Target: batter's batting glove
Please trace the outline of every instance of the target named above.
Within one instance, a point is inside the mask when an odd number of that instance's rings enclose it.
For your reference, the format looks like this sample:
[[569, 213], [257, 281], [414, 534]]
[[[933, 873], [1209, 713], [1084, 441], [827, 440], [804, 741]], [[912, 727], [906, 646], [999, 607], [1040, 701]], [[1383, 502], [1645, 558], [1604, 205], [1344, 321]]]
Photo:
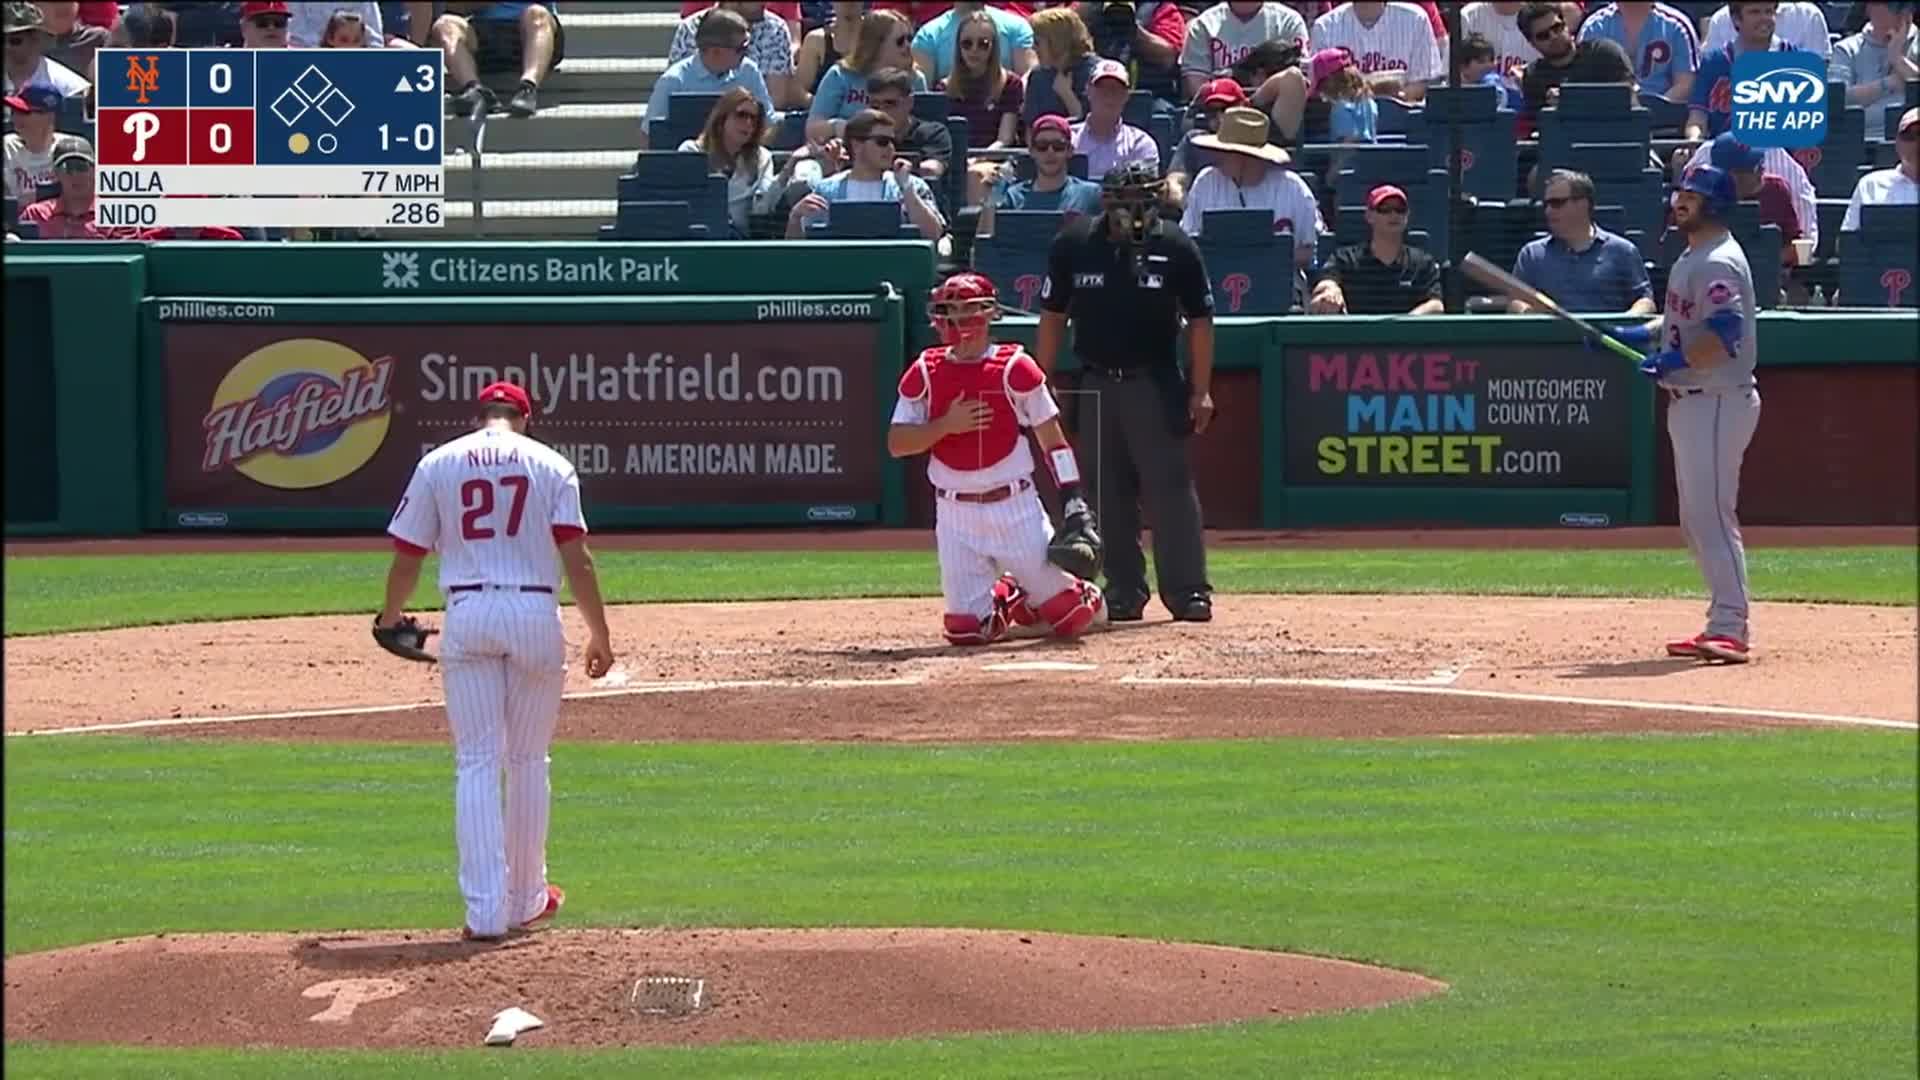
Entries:
[[1048, 547], [1048, 560], [1082, 580], [1092, 580], [1100, 571], [1104, 549], [1092, 512], [1083, 497], [1076, 494], [1066, 498], [1063, 507], [1063, 527]]
[[414, 616], [404, 616], [392, 627], [381, 627], [376, 615], [372, 632], [376, 643], [388, 652], [411, 661], [430, 663], [437, 663], [437, 657], [425, 650], [427, 639], [438, 632], [435, 628], [422, 626]]
[[1684, 355], [1680, 350], [1675, 349], [1656, 353], [1647, 357], [1639, 366], [1640, 372], [1651, 379], [1657, 381], [1668, 373], [1685, 368], [1689, 366]]

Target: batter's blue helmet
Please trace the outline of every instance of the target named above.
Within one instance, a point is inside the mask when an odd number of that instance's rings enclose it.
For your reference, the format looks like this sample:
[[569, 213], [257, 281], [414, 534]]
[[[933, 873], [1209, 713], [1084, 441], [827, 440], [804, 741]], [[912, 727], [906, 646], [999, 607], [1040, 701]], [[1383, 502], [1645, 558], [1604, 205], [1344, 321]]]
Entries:
[[1729, 212], [1737, 199], [1736, 189], [1732, 177], [1725, 170], [1709, 165], [1688, 169], [1678, 190], [1693, 192], [1703, 196], [1708, 214], [1717, 217], [1723, 217]]

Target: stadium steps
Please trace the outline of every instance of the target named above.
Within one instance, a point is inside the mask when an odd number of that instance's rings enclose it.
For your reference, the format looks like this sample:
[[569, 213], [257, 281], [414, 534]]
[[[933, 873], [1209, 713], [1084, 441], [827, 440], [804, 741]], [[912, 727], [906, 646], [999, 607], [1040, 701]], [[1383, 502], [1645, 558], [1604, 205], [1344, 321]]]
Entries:
[[[613, 221], [617, 210], [616, 199], [610, 196], [596, 199], [488, 199], [484, 205], [484, 238], [524, 240], [546, 238], [577, 240], [597, 240], [599, 225]], [[472, 204], [465, 200], [450, 200], [444, 206], [447, 223], [443, 235], [451, 240], [474, 237]]]
[[[592, 151], [532, 151], [486, 155], [482, 192], [490, 199], [524, 200], [546, 198], [562, 199], [609, 198], [615, 190], [617, 177], [632, 170], [636, 154], [631, 150], [600, 150]], [[444, 162], [448, 200], [470, 201], [474, 192], [474, 176], [469, 155], [449, 155]]]
[[[471, 200], [474, 190], [473, 160], [460, 149], [469, 137], [465, 122], [450, 118], [447, 127], [447, 238], [595, 238], [599, 225], [614, 219], [617, 177], [631, 168], [651, 87], [666, 66], [665, 57], [678, 21], [677, 5], [620, 0], [599, 0], [562, 10], [567, 55], [541, 92], [541, 110], [534, 118], [520, 119], [498, 113], [488, 118], [481, 189], [487, 199], [482, 230], [475, 232]], [[499, 88], [510, 94], [514, 76]]]

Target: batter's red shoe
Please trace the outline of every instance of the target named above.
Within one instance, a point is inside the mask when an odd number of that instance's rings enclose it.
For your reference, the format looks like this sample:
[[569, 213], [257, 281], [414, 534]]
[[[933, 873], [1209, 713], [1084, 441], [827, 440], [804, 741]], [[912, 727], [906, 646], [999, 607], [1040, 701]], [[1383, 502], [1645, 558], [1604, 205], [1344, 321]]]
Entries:
[[1715, 659], [1730, 663], [1748, 663], [1751, 658], [1748, 644], [1741, 640], [1728, 636], [1721, 635], [1709, 636], [1704, 635], [1696, 640], [1703, 659]]
[[520, 925], [519, 930], [530, 931], [541, 928], [555, 916], [565, 903], [565, 891], [550, 882], [547, 888], [547, 897], [546, 904], [542, 912]]
[[1665, 644], [1666, 653], [1669, 657], [1699, 659], [1704, 658], [1699, 643], [1704, 634], [1700, 634], [1690, 638], [1671, 640]]

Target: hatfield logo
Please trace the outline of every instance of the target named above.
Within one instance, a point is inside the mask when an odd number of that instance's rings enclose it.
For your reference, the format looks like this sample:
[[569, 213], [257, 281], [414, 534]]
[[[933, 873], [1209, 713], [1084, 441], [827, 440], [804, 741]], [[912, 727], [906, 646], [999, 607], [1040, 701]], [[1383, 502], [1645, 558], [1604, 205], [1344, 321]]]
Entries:
[[1731, 129], [1740, 140], [1755, 147], [1803, 148], [1820, 144], [1825, 138], [1828, 116], [1826, 63], [1820, 56], [1796, 50], [1769, 52], [1748, 52], [1735, 59], [1730, 103]]
[[416, 289], [420, 286], [419, 265], [419, 253], [414, 251], [400, 251], [382, 253], [382, 287], [391, 290]]
[[205, 435], [202, 470], [211, 473], [230, 466], [262, 485], [286, 489], [318, 488], [355, 472], [381, 447], [390, 424], [393, 357], [369, 361], [339, 343], [315, 339], [292, 339], [268, 345], [247, 356], [224, 377], [202, 422]]

